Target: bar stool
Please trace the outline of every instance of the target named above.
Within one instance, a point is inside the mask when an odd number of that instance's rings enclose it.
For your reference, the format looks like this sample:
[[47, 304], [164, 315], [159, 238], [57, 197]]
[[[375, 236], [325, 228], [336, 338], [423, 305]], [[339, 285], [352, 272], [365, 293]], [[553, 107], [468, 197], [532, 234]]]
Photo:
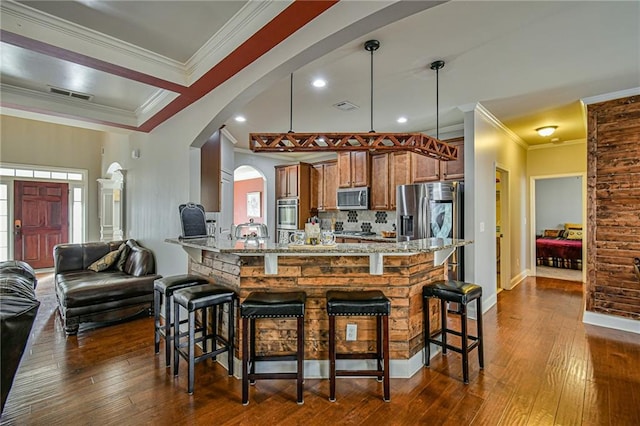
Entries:
[[[330, 368], [330, 401], [335, 402], [336, 398], [335, 384], [337, 376], [369, 376], [376, 377], [378, 381], [383, 381], [384, 395], [384, 402], [390, 402], [389, 357], [389, 329], [388, 320], [391, 309], [390, 302], [381, 291], [373, 291], [328, 291], [326, 296], [327, 300], [327, 311], [329, 319], [329, 346]], [[335, 316], [376, 316], [376, 352], [371, 352], [354, 354], [350, 353], [337, 353], [336, 348], [336, 333]], [[336, 370], [336, 359], [376, 359], [378, 368], [369, 370]]]
[[[306, 296], [306, 292], [251, 292], [240, 305], [240, 314], [242, 318], [243, 341], [242, 352], [243, 375], [242, 380], [242, 403], [246, 406], [249, 402], [249, 383], [254, 384], [257, 379], [297, 379], [297, 404], [303, 404], [304, 358], [304, 320]], [[257, 318], [293, 318], [297, 318], [297, 346], [295, 354], [273, 355], [264, 355], [256, 356], [255, 344], [256, 334], [255, 324]], [[296, 372], [272, 373], [255, 373], [256, 361], [272, 361], [274, 360], [297, 360]]]
[[[173, 276], [167, 277], [155, 280], [154, 285], [154, 334], [155, 354], [159, 354], [160, 340], [161, 338], [165, 340], [165, 359], [166, 367], [170, 366], [171, 351], [170, 342], [173, 337], [171, 331], [174, 324], [171, 320], [171, 307], [173, 303], [173, 293], [177, 290], [199, 284], [203, 284], [209, 282], [204, 278], [187, 274]], [[160, 313], [163, 296], [165, 301], [164, 312], [164, 324], [161, 324]]]
[[[424, 336], [425, 346], [425, 366], [430, 367], [430, 343], [441, 346], [443, 355], [450, 349], [462, 355], [463, 379], [465, 385], [469, 383], [468, 353], [472, 350], [478, 348], [479, 368], [483, 369], [484, 362], [483, 358], [482, 315], [481, 303], [482, 289], [479, 285], [451, 280], [433, 282], [423, 287]], [[432, 336], [430, 330], [429, 298], [439, 298], [440, 304], [442, 330]], [[467, 326], [467, 304], [476, 300], [477, 324], [477, 336], [468, 335]], [[461, 331], [454, 330], [447, 327], [447, 315], [446, 302], [458, 303], [459, 307], [458, 311], [449, 311], [449, 313], [460, 315]], [[460, 348], [447, 343], [447, 333], [461, 337], [461, 343]], [[441, 335], [441, 339], [434, 339], [439, 334]]]
[[[234, 291], [223, 287], [211, 284], [202, 284], [181, 289], [174, 292], [174, 316], [176, 326], [174, 330], [174, 376], [178, 376], [179, 362], [182, 356], [188, 363], [188, 393], [193, 395], [194, 387], [194, 372], [195, 364], [210, 358], [215, 360], [218, 355], [224, 352], [228, 352], [228, 370], [229, 376], [233, 376], [234, 356], [234, 303], [236, 299], [236, 295]], [[218, 307], [228, 303], [228, 335], [226, 340], [218, 333], [217, 315]], [[179, 328], [180, 320], [180, 306], [188, 310], [188, 328], [187, 332], [181, 332]], [[207, 331], [207, 311], [208, 307], [212, 307], [211, 332]], [[200, 309], [202, 321], [200, 328], [195, 326], [195, 314]], [[195, 357], [195, 344], [202, 342], [202, 355]], [[212, 351], [208, 350], [208, 341], [212, 341]], [[189, 340], [181, 344], [181, 339], [185, 337]], [[197, 332], [202, 333], [199, 338], [194, 337]], [[223, 345], [217, 348], [218, 341]], [[182, 350], [187, 347], [187, 351]]]

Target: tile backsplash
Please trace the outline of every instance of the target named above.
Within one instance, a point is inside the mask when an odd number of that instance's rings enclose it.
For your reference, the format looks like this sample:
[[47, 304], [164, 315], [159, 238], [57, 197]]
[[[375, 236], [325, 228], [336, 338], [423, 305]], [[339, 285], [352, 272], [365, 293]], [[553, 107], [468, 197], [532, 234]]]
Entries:
[[360, 231], [380, 233], [382, 231], [391, 231], [396, 221], [395, 211], [353, 210], [348, 211], [326, 212], [319, 212], [318, 216], [320, 219], [335, 220], [335, 231]]

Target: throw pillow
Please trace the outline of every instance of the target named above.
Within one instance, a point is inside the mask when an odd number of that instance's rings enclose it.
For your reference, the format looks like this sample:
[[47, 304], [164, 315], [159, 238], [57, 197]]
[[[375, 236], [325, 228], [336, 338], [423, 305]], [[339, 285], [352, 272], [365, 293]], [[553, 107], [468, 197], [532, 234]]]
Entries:
[[131, 250], [131, 249], [126, 243], [122, 243], [118, 249], [118, 257], [116, 263], [116, 269], [121, 272], [124, 271], [124, 267], [127, 259]]
[[561, 236], [561, 234], [562, 230], [556, 229], [545, 229], [544, 232], [543, 236], [549, 238], [557, 238]]
[[109, 269], [117, 261], [119, 253], [117, 250], [110, 252], [101, 258], [92, 263], [87, 269], [97, 272], [103, 271]]
[[565, 231], [568, 231], [572, 229], [577, 230], [582, 230], [582, 224], [572, 223], [565, 223], [564, 227]]
[[569, 230], [566, 238], [569, 240], [582, 240], [583, 236], [583, 231], [581, 230]]

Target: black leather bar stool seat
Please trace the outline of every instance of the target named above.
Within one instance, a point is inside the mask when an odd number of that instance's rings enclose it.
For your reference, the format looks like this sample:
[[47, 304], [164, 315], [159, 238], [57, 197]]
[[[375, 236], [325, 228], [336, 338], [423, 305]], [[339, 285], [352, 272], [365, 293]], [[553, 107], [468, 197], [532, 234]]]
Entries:
[[[430, 343], [441, 346], [443, 355], [449, 350], [462, 354], [463, 378], [464, 383], [468, 384], [469, 380], [468, 353], [477, 347], [480, 370], [484, 367], [482, 328], [482, 310], [481, 306], [482, 292], [482, 287], [476, 284], [450, 280], [434, 282], [423, 287], [424, 336], [425, 346], [425, 366], [430, 367]], [[442, 329], [432, 336], [430, 330], [429, 299], [437, 297], [440, 301], [440, 305]], [[469, 335], [467, 324], [467, 304], [476, 300], [477, 323], [477, 331], [476, 336]], [[447, 312], [460, 315], [461, 331], [449, 329], [447, 325]], [[461, 337], [461, 347], [450, 345], [447, 340], [447, 334], [452, 334]], [[459, 309], [455, 311], [447, 311], [445, 302], [459, 303]], [[438, 333], [442, 338], [437, 339]]]
[[[195, 364], [210, 358], [214, 360], [221, 353], [228, 352], [228, 375], [233, 376], [234, 356], [234, 314], [236, 295], [234, 291], [224, 287], [212, 284], [202, 284], [184, 288], [174, 292], [174, 313], [175, 323], [180, 325], [180, 306], [188, 311], [188, 328], [186, 332], [181, 332], [178, 325], [174, 330], [174, 375], [178, 376], [180, 356], [188, 361], [188, 393], [192, 394], [194, 390], [194, 372]], [[218, 333], [218, 308], [224, 305], [228, 303], [228, 326], [226, 339]], [[202, 320], [200, 327], [196, 327], [195, 318], [196, 311], [200, 311]], [[202, 352], [200, 356], [195, 355], [195, 343], [202, 343]], [[212, 308], [210, 328], [207, 328], [208, 322], [207, 308]], [[180, 342], [184, 337], [188, 337], [186, 342]], [[210, 351], [208, 347], [209, 342], [213, 343]], [[199, 337], [195, 337], [195, 333], [200, 333]], [[216, 346], [219, 341], [221, 346]]]
[[[391, 310], [390, 300], [380, 291], [328, 291], [326, 296], [327, 300], [326, 306], [329, 319], [329, 346], [330, 368], [330, 401], [336, 401], [335, 388], [336, 377], [343, 376], [372, 376], [383, 382], [384, 401], [390, 401], [389, 352], [389, 325], [388, 320]], [[364, 353], [337, 353], [336, 348], [336, 316], [376, 316], [376, 351]], [[336, 370], [336, 359], [376, 359], [377, 368], [369, 370]]]
[[[251, 292], [240, 305], [240, 314], [242, 318], [242, 329], [243, 335], [242, 358], [243, 371], [242, 384], [242, 403], [246, 406], [249, 402], [249, 383], [254, 384], [257, 379], [297, 379], [297, 404], [303, 404], [304, 358], [304, 320], [306, 297], [306, 292]], [[268, 354], [257, 356], [255, 346], [256, 332], [255, 321], [261, 318], [297, 318], [297, 346], [295, 354], [269, 355]], [[275, 360], [297, 360], [296, 372], [260, 373], [255, 373], [256, 361], [272, 361]]]
[[[207, 283], [208, 281], [204, 278], [189, 274], [171, 276], [155, 280], [154, 285], [154, 332], [155, 354], [159, 353], [160, 342], [161, 338], [165, 340], [165, 361], [166, 367], [170, 367], [172, 332], [173, 323], [171, 320], [171, 310], [173, 303], [173, 293], [177, 290], [195, 285]], [[163, 298], [165, 303], [164, 310], [164, 323], [161, 323], [161, 305]]]

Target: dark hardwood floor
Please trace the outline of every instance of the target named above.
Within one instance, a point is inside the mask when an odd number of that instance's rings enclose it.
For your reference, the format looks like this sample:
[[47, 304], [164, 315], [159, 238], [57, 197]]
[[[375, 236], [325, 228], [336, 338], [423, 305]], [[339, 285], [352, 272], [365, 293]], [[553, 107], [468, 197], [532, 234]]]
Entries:
[[153, 354], [153, 319], [144, 318], [106, 327], [82, 331], [75, 337], [66, 338], [56, 308], [50, 274], [41, 277], [37, 292], [41, 305], [31, 338], [1, 417], [1, 423], [9, 425], [142, 424], [182, 424], [313, 425], [340, 424], [413, 425], [417, 424], [488, 425], [640, 425], [640, 335], [586, 325], [581, 322], [583, 307], [582, 284], [546, 278], [528, 278], [513, 290], [498, 294], [498, 304], [485, 314], [485, 370], [479, 371], [475, 351], [470, 357], [470, 385], [462, 384], [459, 354], [435, 355], [430, 369], [422, 369], [410, 379], [391, 379], [391, 403], [381, 401], [381, 384], [372, 379], [338, 379], [336, 403], [328, 402], [328, 380], [307, 380], [305, 384], [305, 404], [300, 406], [295, 403], [295, 381], [261, 381], [251, 389], [251, 403], [245, 407], [240, 403], [241, 381], [227, 376], [225, 369], [209, 361], [196, 366], [195, 395], [186, 394], [186, 364], [177, 380], [164, 365], [163, 357]]

